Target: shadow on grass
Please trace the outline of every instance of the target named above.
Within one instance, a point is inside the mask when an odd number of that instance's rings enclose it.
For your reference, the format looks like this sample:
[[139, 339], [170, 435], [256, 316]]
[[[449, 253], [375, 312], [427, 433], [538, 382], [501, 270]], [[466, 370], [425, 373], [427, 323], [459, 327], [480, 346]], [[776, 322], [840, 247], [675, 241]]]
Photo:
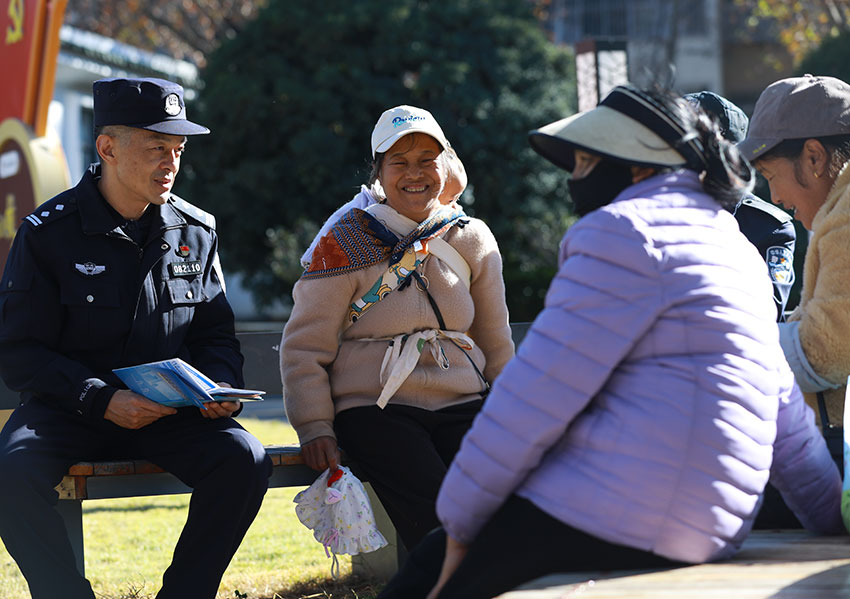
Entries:
[[[269, 596], [258, 597], [235, 590], [233, 596], [226, 599], [374, 599], [386, 583], [353, 575], [349, 575], [336, 580], [325, 578], [319, 578], [302, 581], [281, 589]], [[128, 582], [125, 589], [116, 595], [96, 592], [96, 599], [154, 599], [155, 591], [148, 589], [146, 583]]]
[[374, 599], [386, 583], [354, 575], [350, 575], [336, 580], [328, 578], [303, 581], [277, 591], [274, 595], [259, 599]]
[[188, 505], [162, 504], [152, 503], [143, 505], [129, 506], [118, 506], [112, 507], [108, 506], [100, 507], [84, 507], [83, 512], [85, 514], [108, 513], [127, 513], [136, 512], [141, 513], [153, 510], [186, 510]]

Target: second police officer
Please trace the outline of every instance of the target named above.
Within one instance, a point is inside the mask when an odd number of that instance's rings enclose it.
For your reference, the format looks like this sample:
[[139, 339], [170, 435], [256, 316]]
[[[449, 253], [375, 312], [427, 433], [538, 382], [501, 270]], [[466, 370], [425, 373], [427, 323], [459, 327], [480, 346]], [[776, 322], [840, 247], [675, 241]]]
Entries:
[[[733, 211], [741, 231], [757, 249], [766, 262], [774, 290], [774, 300], [777, 310], [777, 322], [783, 322], [786, 306], [795, 278], [793, 264], [796, 236], [792, 217], [780, 208], [748, 192]], [[748, 126], [748, 117], [739, 107], [724, 97], [709, 91], [688, 94], [684, 97], [693, 105], [697, 106], [716, 119], [725, 138], [734, 143], [739, 143], [745, 138]]]

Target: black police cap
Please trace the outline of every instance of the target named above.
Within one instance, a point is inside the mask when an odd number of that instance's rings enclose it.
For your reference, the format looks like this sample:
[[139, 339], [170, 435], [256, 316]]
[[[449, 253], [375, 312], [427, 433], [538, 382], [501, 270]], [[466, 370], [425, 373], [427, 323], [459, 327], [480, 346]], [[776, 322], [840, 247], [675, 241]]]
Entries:
[[94, 126], [121, 125], [174, 135], [193, 135], [209, 133], [209, 129], [203, 126], [187, 120], [182, 86], [166, 80], [154, 78], [112, 78], [95, 81], [93, 85], [94, 113]]
[[749, 122], [748, 118], [742, 109], [724, 97], [709, 91], [703, 91], [684, 95], [685, 99], [697, 105], [710, 115], [714, 116], [718, 120], [723, 137], [734, 143], [738, 143], [744, 140], [746, 136]]

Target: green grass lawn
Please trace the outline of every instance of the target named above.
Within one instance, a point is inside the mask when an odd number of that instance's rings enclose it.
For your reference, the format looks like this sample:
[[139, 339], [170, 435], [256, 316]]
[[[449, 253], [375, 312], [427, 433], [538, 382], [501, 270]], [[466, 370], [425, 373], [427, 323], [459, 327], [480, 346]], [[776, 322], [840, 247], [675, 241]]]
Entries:
[[[258, 515], [225, 575], [217, 597], [221, 599], [302, 599], [372, 599], [376, 589], [370, 582], [351, 579], [350, 556], [339, 556], [342, 579], [334, 582], [330, 577], [330, 560], [311, 532], [297, 520], [292, 499], [300, 488], [269, 489]], [[189, 495], [87, 501], [83, 503], [87, 575], [99, 599], [145, 599], [154, 597], [186, 517]], [[0, 587], [3, 599], [28, 599], [27, 586], [16, 565], [4, 548], [0, 545]], [[265, 444], [290, 444], [298, 442], [294, 432], [287, 424], [277, 421], [240, 419], [241, 423]]]

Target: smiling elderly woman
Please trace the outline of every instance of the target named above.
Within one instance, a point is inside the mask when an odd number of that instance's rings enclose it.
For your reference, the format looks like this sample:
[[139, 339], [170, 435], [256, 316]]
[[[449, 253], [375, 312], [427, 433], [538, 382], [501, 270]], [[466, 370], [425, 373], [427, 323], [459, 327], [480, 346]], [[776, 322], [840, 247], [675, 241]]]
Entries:
[[[778, 80], [763, 91], [755, 107], [746, 139], [739, 144], [741, 151], [768, 181], [772, 201], [792, 211], [795, 216], [812, 234], [805, 259], [800, 303], [785, 323], [780, 324], [780, 338], [784, 352], [808, 403], [818, 410], [822, 421], [840, 425], [844, 411], [845, 384], [850, 371], [850, 297], [847, 287], [850, 273], [850, 170], [850, 85], [836, 78], [807, 76]], [[837, 437], [832, 452], [837, 461], [841, 461], [843, 450], [841, 439]]]
[[339, 461], [338, 443], [366, 474], [408, 548], [438, 524], [434, 507], [441, 481], [494, 378], [513, 354], [499, 250], [492, 233], [482, 221], [468, 217], [457, 203], [441, 201], [450, 168], [452, 148], [430, 112], [406, 105], [384, 111], [372, 134], [373, 167], [368, 188], [380, 198], [379, 203], [347, 211], [316, 244], [307, 269], [293, 290], [295, 303], [281, 343], [281, 367], [288, 418], [298, 433], [306, 463], [316, 470], [335, 469]]

